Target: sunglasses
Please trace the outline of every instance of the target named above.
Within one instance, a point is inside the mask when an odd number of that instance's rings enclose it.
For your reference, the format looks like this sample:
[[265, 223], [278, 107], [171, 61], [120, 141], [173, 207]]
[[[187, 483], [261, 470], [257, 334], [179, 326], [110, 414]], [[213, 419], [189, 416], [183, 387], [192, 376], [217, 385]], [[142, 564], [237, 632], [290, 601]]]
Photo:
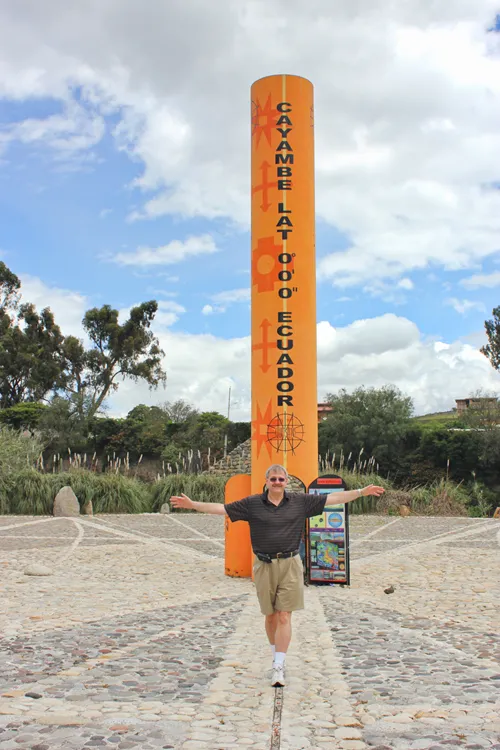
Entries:
[[283, 477], [270, 477], [269, 480], [271, 482], [285, 482], [287, 478]]

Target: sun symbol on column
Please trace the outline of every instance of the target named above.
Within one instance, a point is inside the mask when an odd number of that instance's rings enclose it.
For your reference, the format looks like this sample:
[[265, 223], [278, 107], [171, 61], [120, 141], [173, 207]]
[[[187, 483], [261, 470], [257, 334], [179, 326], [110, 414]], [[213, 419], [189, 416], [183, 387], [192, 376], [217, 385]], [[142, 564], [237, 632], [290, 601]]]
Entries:
[[258, 148], [262, 135], [264, 135], [270, 146], [273, 130], [276, 126], [276, 120], [279, 113], [278, 110], [273, 108], [271, 101], [271, 93], [269, 93], [266, 102], [263, 107], [259, 100], [252, 102], [251, 118], [252, 128], [252, 138], [255, 134], [256, 140], [256, 145]]
[[267, 439], [269, 443], [277, 452], [284, 451], [294, 453], [300, 444], [304, 442], [304, 424], [293, 414], [277, 413], [276, 415], [267, 426]]

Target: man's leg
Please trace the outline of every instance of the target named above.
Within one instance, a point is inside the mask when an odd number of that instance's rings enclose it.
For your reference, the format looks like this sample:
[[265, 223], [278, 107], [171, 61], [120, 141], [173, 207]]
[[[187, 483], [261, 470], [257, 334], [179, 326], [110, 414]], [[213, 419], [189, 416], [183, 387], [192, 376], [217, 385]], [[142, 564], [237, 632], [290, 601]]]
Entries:
[[291, 612], [283, 611], [277, 611], [277, 624], [275, 636], [275, 643], [276, 651], [274, 659], [273, 670], [271, 681], [272, 687], [281, 687], [285, 685], [285, 681], [284, 670], [286, 653], [290, 643], [291, 637]]
[[275, 651], [276, 653], [275, 642], [276, 630], [278, 623], [278, 613], [274, 612], [273, 614], [265, 616], [265, 628], [268, 639], [272, 650], [273, 661], [274, 663]]
[[277, 626], [275, 632], [275, 644], [277, 653], [286, 653], [290, 643], [292, 634], [291, 619], [292, 612], [278, 611], [275, 613], [277, 616]]
[[265, 616], [265, 628], [268, 639], [271, 646], [275, 644], [276, 632], [278, 624], [278, 612], [274, 612], [273, 614]]

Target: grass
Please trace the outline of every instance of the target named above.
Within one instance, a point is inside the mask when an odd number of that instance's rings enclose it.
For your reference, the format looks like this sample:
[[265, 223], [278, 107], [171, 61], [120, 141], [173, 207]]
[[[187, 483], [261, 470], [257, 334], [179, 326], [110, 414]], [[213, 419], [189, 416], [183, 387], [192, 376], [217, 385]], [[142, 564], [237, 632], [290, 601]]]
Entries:
[[151, 492], [149, 487], [141, 482], [115, 473], [98, 474], [82, 469], [76, 469], [59, 474], [45, 474], [33, 468], [27, 468], [13, 474], [6, 493], [0, 481], [0, 513], [5, 514], [34, 515], [52, 515], [54, 498], [63, 486], [70, 486], [79, 500], [81, 510], [91, 500], [94, 513], [143, 513], [151, 510]]
[[458, 416], [456, 411], [448, 411], [446, 412], [442, 412], [432, 413], [415, 417], [412, 418], [412, 422], [418, 422], [423, 424], [442, 423], [446, 425], [456, 421]]
[[[387, 491], [392, 489], [392, 483], [388, 480], [373, 472], [365, 472], [357, 470], [355, 471], [343, 468], [340, 474], [346, 485], [347, 490], [351, 490], [361, 488], [371, 484], [382, 486]], [[378, 513], [378, 499], [373, 496], [363, 496], [349, 504], [349, 512], [353, 514]], [[330, 473], [335, 473], [332, 469], [320, 471], [320, 476]]]
[[49, 476], [44, 474], [33, 468], [27, 468], [19, 471], [12, 475], [12, 481], [9, 488], [9, 507], [8, 512], [23, 515], [52, 515], [53, 499], [50, 480]]
[[14, 472], [27, 468], [32, 467], [40, 458], [44, 448], [43, 444], [38, 438], [31, 436], [27, 436], [20, 432], [5, 426], [0, 426], [0, 476], [6, 478]]
[[[224, 502], [224, 491], [227, 478], [219, 475], [215, 475], [201, 474], [197, 475], [191, 474], [171, 474], [156, 481], [152, 488], [152, 508], [153, 512], [158, 512], [164, 502], [168, 502], [172, 495], [187, 494], [191, 499], [202, 502], [215, 502], [219, 503]], [[190, 512], [183, 510], [177, 510], [174, 512]]]

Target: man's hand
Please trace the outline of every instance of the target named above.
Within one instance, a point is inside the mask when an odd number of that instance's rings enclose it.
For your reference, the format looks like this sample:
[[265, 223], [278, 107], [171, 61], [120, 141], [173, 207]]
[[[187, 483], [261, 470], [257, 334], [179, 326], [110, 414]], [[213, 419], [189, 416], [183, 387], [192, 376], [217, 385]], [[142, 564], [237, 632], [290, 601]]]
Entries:
[[384, 493], [385, 489], [382, 487], [371, 484], [361, 490], [361, 494], [364, 496], [374, 496], [378, 497]]
[[194, 503], [186, 494], [182, 494], [179, 496], [173, 496], [170, 498], [170, 502], [173, 507], [176, 508], [194, 509]]

